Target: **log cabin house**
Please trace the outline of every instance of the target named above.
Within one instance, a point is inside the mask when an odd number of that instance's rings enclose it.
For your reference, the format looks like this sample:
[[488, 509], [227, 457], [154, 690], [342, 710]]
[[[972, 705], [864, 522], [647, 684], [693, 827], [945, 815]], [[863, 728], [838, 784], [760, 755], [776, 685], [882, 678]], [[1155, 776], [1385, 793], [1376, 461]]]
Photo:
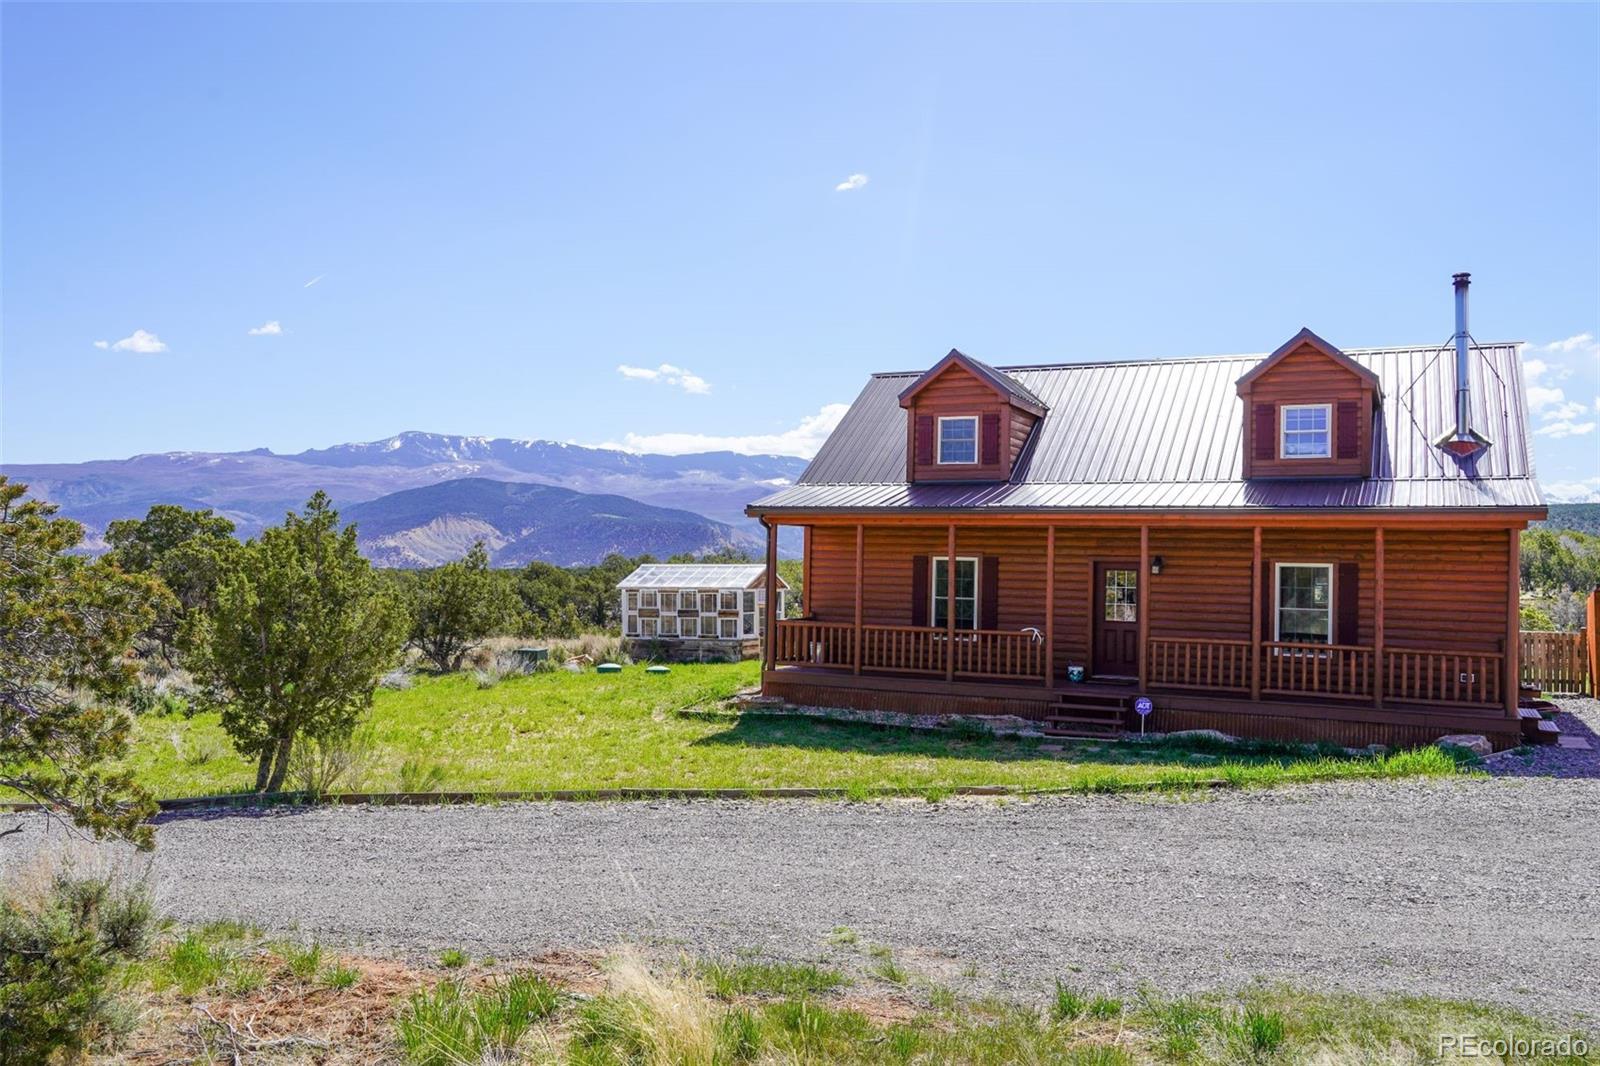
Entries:
[[1341, 350], [1304, 328], [1269, 355], [992, 368], [954, 349], [925, 372], [875, 374], [796, 484], [749, 505], [766, 527], [770, 575], [781, 525], [804, 529], [803, 618], [768, 621], [762, 691], [795, 703], [910, 712], [1019, 715], [1060, 734], [1111, 735], [1136, 725], [1136, 700], [1151, 700], [1150, 731], [1214, 728], [1239, 736], [1358, 745], [1426, 743], [1448, 733], [1483, 733], [1499, 748], [1521, 743], [1518, 668], [1520, 530], [1546, 514], [1533, 469], [1517, 344], [1472, 342], [1466, 324], [1468, 275], [1456, 275], [1456, 336], [1442, 346]]

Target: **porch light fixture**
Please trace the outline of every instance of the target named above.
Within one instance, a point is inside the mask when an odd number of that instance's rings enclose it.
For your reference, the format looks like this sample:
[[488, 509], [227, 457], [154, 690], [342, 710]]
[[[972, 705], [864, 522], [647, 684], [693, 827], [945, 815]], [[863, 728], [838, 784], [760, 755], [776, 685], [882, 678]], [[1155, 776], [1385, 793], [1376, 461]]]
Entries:
[[1164, 564], [1163, 556], [1157, 555], [1152, 557], [1150, 565], [1152, 574], [1157, 575], [1161, 574]]

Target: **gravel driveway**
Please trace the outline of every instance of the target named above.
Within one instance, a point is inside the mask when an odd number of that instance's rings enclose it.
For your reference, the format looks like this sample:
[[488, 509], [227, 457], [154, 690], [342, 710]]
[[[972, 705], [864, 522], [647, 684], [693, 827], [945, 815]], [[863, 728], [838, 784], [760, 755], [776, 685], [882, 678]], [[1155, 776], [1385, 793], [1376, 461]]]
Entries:
[[[507, 958], [555, 949], [604, 950], [627, 940], [711, 954], [749, 948], [861, 967], [868, 945], [891, 945], [908, 969], [937, 980], [1037, 993], [1055, 976], [1128, 991], [1144, 980], [1173, 991], [1277, 978], [1367, 990], [1404, 990], [1501, 1002], [1592, 1027], [1600, 1016], [1600, 870], [1595, 860], [1600, 781], [1544, 779], [1339, 783], [1181, 799], [1100, 796], [1013, 801], [567, 803], [437, 808], [335, 808], [174, 818], [160, 827], [154, 867], [161, 903], [181, 920], [245, 917], [272, 929], [309, 931], [354, 947], [421, 955], [451, 944]], [[830, 931], [843, 925], [858, 934], [854, 945], [828, 944]]]

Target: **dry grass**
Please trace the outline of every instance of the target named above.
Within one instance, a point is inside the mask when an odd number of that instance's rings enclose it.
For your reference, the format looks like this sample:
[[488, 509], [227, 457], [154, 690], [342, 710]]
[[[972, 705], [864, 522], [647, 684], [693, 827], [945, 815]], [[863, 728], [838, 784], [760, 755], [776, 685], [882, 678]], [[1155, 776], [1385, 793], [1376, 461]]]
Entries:
[[[195, 930], [172, 931], [148, 961], [129, 968], [123, 993], [138, 1006], [138, 1023], [96, 1061], [135, 1064], [228, 1062], [237, 1048], [243, 1062], [325, 1066], [406, 1061], [395, 1024], [417, 995], [457, 981], [467, 993], [494, 990], [512, 973], [537, 975], [560, 992], [554, 1013], [528, 1027], [504, 1062], [581, 1065], [726, 1066], [737, 1063], [957, 1063], [1005, 1066], [1014, 1062], [1145, 1064], [1184, 1062], [1223, 1066], [1244, 1062], [1409, 1064], [1455, 1060], [1438, 1054], [1439, 1037], [1451, 1033], [1560, 1039], [1562, 1031], [1497, 1007], [1405, 996], [1375, 998], [1281, 986], [1252, 986], [1237, 993], [1173, 998], [1148, 989], [1130, 1001], [1074, 993], [1073, 1009], [1061, 1010], [1062, 986], [1047, 1004], [976, 998], [914, 978], [909, 986], [876, 981], [864, 965], [853, 983], [796, 992], [759, 980], [732, 995], [703, 981], [706, 964], [625, 949], [608, 958], [573, 953], [452, 970], [385, 959], [342, 957], [323, 950], [318, 976], [292, 964], [307, 946], [278, 943], [247, 927], [220, 923]], [[168, 980], [171, 955], [179, 943], [199, 940], [226, 959], [209, 984], [184, 995]], [[337, 966], [359, 975], [349, 987], [336, 987], [320, 975]], [[1557, 1066], [1586, 1059], [1535, 1054], [1515, 1061]], [[235, 988], [237, 973], [248, 970], [260, 978]]]

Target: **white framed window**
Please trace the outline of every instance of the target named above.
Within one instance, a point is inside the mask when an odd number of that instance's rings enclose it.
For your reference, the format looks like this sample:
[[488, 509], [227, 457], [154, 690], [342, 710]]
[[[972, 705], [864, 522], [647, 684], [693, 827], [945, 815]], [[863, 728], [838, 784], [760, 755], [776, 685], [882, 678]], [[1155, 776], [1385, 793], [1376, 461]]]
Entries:
[[625, 633], [629, 636], [637, 636], [639, 633], [639, 618], [637, 614], [629, 612], [625, 616]]
[[939, 465], [962, 464], [975, 464], [978, 459], [977, 444], [978, 418], [974, 416], [955, 416], [937, 418], [938, 442], [937, 461]]
[[1332, 409], [1330, 404], [1283, 405], [1280, 410], [1280, 457], [1287, 459], [1314, 458], [1331, 458]]
[[676, 637], [678, 634], [678, 617], [674, 614], [663, 614], [659, 621], [659, 634], [664, 637]]
[[[955, 629], [977, 629], [978, 579], [978, 559], [974, 557], [957, 557], [955, 583]], [[930, 583], [931, 608], [930, 614], [934, 627], [943, 628], [947, 625], [947, 581], [949, 576], [948, 557], [935, 557], [931, 560], [932, 576]]]
[[739, 635], [738, 627], [739, 625], [739, 619], [730, 617], [720, 619], [720, 636], [725, 639], [736, 639]]
[[742, 595], [743, 604], [742, 609], [746, 613], [755, 611], [756, 607], [756, 592], [752, 590], [745, 590]]
[[695, 590], [683, 590], [678, 595], [678, 610], [680, 614], [698, 614], [698, 607], [697, 594]]
[[1105, 569], [1104, 574], [1104, 593], [1103, 615], [1106, 622], [1138, 622], [1138, 571], [1134, 569]]
[[716, 592], [712, 591], [703, 591], [699, 593], [699, 603], [700, 613], [705, 614], [715, 614], [717, 610], [718, 596]]
[[737, 591], [731, 590], [725, 590], [720, 593], [720, 602], [719, 609], [722, 611], [738, 611], [739, 599]]
[[1276, 563], [1274, 580], [1274, 639], [1281, 642], [1332, 644], [1333, 598], [1333, 564], [1317, 563]]
[[644, 608], [656, 608], [658, 604], [658, 595], [656, 590], [643, 590], [640, 594], [640, 606]]
[[656, 636], [657, 630], [657, 619], [653, 617], [645, 617], [640, 619], [641, 632], [641, 636], [647, 638], [652, 638]]
[[716, 615], [700, 615], [699, 622], [699, 635], [703, 638], [715, 638], [718, 634], [718, 620]]
[[626, 597], [626, 605], [629, 610], [637, 609], [639, 602], [639, 594], [637, 590], [628, 590]]
[[758, 633], [757, 624], [757, 614], [752, 610], [747, 610], [742, 613], [743, 634], [748, 635], [755, 635]]
[[676, 590], [663, 590], [660, 594], [660, 609], [665, 612], [676, 611], [678, 604], [678, 594]]

